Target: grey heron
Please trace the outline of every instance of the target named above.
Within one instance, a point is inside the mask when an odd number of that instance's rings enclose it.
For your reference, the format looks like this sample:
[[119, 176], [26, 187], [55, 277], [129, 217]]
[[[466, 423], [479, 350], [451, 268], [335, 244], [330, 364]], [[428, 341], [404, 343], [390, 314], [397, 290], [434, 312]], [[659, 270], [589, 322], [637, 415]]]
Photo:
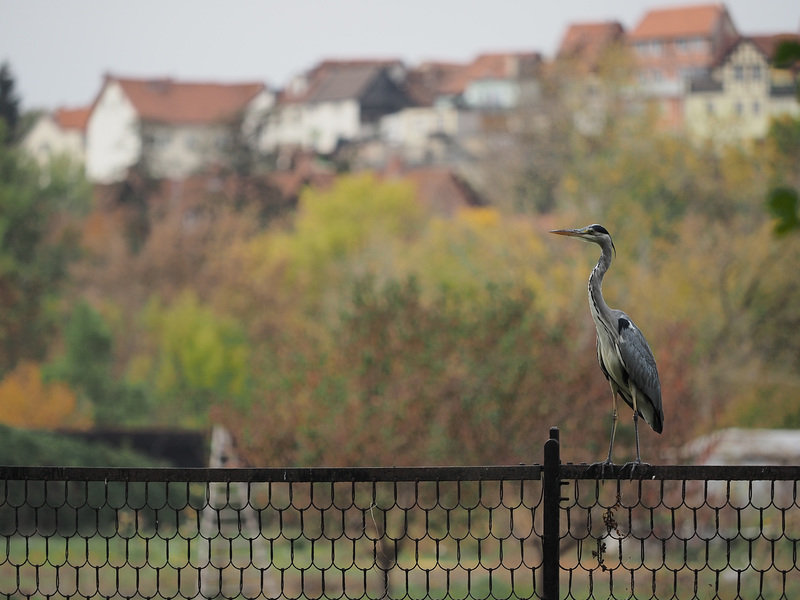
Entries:
[[618, 416], [617, 407], [618, 395], [632, 408], [636, 447], [636, 460], [630, 464], [632, 469], [642, 464], [639, 445], [638, 417], [642, 416], [656, 433], [662, 433], [664, 418], [659, 377], [654, 356], [644, 336], [628, 315], [619, 310], [609, 308], [602, 295], [602, 283], [616, 250], [609, 232], [602, 225], [594, 224], [580, 229], [555, 230], [550, 233], [573, 237], [599, 245], [601, 249], [601, 255], [589, 278], [588, 287], [589, 304], [597, 335], [597, 356], [600, 367], [610, 385], [612, 393], [612, 418], [611, 437], [607, 459], [592, 466], [600, 466], [603, 472], [608, 465], [613, 465], [612, 454]]

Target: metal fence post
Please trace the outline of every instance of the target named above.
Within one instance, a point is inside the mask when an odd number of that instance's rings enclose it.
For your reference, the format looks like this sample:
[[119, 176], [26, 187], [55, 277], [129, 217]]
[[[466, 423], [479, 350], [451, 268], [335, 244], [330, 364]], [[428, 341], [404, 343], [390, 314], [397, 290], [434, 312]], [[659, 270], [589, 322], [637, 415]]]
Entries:
[[559, 473], [560, 461], [559, 430], [553, 426], [550, 430], [550, 439], [545, 443], [544, 450], [543, 481], [543, 534], [542, 538], [543, 556], [543, 600], [558, 600], [560, 596], [559, 576], [560, 564], [560, 507], [561, 485]]

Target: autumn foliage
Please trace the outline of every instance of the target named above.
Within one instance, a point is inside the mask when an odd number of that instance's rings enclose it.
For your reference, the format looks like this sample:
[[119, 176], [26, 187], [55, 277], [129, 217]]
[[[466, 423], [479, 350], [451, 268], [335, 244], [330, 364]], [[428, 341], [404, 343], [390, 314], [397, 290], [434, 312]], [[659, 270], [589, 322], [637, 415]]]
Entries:
[[84, 428], [91, 424], [91, 417], [79, 406], [76, 396], [66, 383], [60, 382], [43, 382], [39, 365], [28, 362], [20, 362], [0, 383], [0, 423], [15, 427], [30, 429]]
[[[781, 153], [787, 142], [724, 148], [700, 146], [679, 136], [661, 134], [636, 120], [609, 122], [603, 136], [582, 139], [564, 119], [546, 138], [558, 141], [558, 154], [534, 165], [498, 162], [483, 191], [491, 199], [499, 189], [540, 190], [546, 178], [546, 197], [462, 209], [444, 216], [422, 202], [412, 180], [379, 178], [368, 173], [342, 174], [329, 188], [306, 188], [295, 211], [266, 219], [257, 206], [218, 189], [185, 202], [163, 202], [143, 188], [95, 202], [89, 212], [70, 219], [80, 225], [67, 277], [61, 260], [46, 292], [19, 287], [23, 261], [36, 256], [37, 274], [45, 273], [58, 218], [41, 224], [33, 254], [3, 247], [15, 270], [0, 271], [0, 302], [23, 317], [0, 331], [7, 349], [25, 334], [40, 337], [0, 362], [2, 422], [23, 427], [82, 427], [90, 422], [204, 428], [220, 422], [230, 429], [252, 465], [389, 465], [535, 462], [549, 426], [558, 425], [569, 442], [564, 460], [591, 461], [604, 457], [610, 423], [611, 392], [596, 363], [594, 329], [587, 306], [586, 281], [598, 248], [548, 235], [548, 229], [602, 223], [613, 233], [618, 254], [603, 287], [608, 304], [628, 312], [648, 337], [660, 369], [665, 411], [665, 435], [642, 431], [643, 457], [653, 462], [677, 460], [681, 443], [721, 426], [800, 426], [798, 383], [800, 307], [800, 238], [792, 235], [776, 238], [765, 200], [767, 191], [796, 160]], [[618, 433], [618, 460], [632, 453], [633, 430], [629, 412], [622, 412]], [[519, 157], [541, 157], [525, 148], [541, 142], [533, 132], [515, 150]]]

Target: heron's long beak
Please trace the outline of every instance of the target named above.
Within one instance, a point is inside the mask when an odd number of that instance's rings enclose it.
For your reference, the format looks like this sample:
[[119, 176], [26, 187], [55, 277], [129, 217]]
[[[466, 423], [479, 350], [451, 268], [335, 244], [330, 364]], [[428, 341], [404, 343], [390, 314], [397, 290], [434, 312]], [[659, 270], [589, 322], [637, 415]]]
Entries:
[[551, 230], [550, 233], [560, 235], [574, 237], [582, 237], [584, 231], [581, 229], [565, 229], [561, 230]]

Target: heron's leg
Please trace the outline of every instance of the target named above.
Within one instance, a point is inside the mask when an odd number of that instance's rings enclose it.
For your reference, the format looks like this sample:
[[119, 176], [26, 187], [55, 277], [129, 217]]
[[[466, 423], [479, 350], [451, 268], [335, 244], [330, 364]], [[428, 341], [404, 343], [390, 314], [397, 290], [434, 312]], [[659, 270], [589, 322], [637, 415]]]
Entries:
[[614, 402], [613, 400], [612, 419], [610, 442], [607, 460], [605, 461], [609, 464], [612, 464], [612, 454], [615, 436], [617, 422], [618, 418], [618, 414], [616, 406], [616, 393], [613, 394]]
[[626, 463], [623, 467], [624, 468], [630, 465], [631, 469], [631, 479], [632, 479], [635, 468], [640, 465], [650, 465], [647, 463], [642, 463], [640, 456], [640, 448], [638, 427], [638, 423], [637, 392], [635, 386], [631, 386], [631, 393], [633, 404], [633, 419], [635, 435], [636, 455], [636, 460], [630, 463]]
[[600, 467], [601, 473], [601, 478], [604, 482], [604, 472], [607, 466], [613, 465], [612, 458], [612, 454], [618, 416], [617, 405], [617, 393], [613, 385], [611, 386], [612, 392], [612, 420], [610, 440], [608, 455], [606, 460], [602, 462], [597, 462], [590, 465], [590, 468]]

